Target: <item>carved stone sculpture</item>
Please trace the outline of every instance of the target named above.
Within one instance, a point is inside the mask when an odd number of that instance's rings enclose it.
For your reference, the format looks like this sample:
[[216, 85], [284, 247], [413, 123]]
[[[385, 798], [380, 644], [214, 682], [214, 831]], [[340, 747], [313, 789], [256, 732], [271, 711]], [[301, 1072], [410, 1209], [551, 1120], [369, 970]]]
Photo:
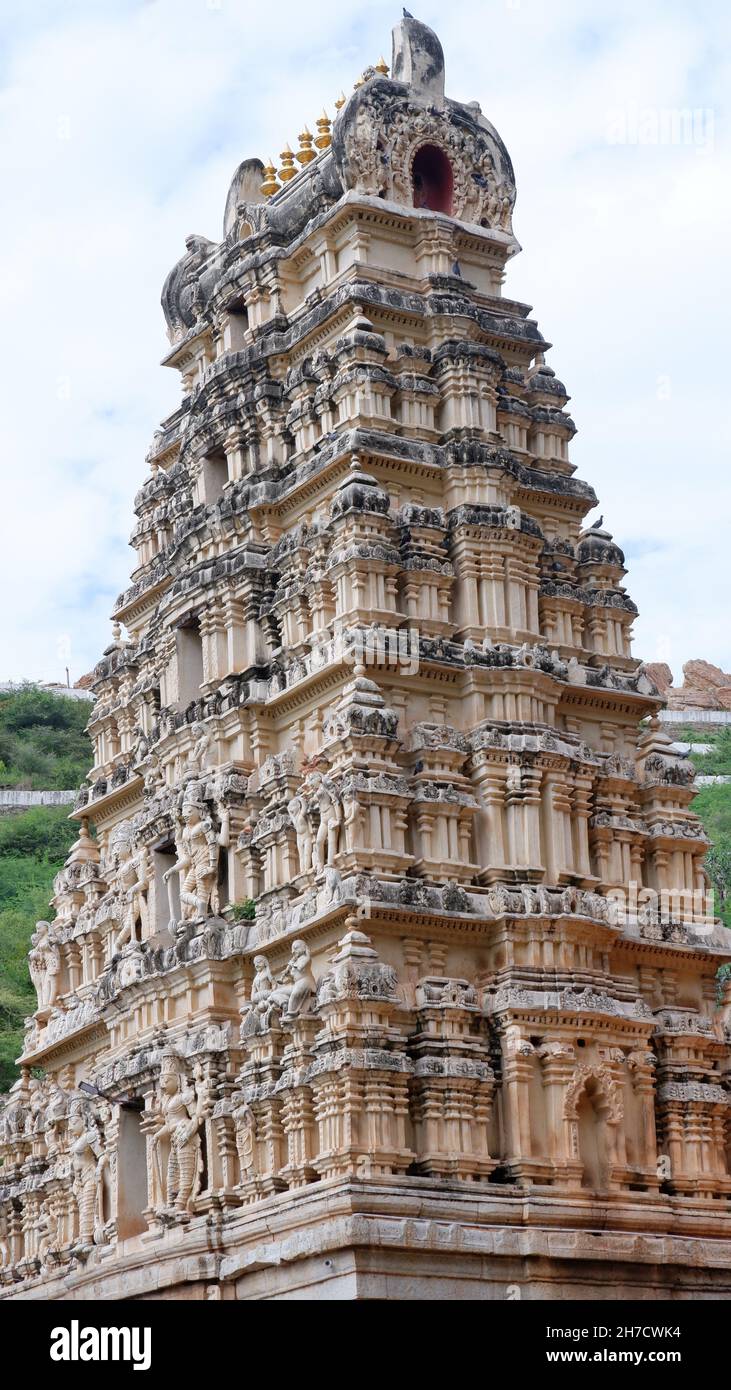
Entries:
[[188, 1085], [183, 1064], [175, 1051], [166, 1051], [162, 1057], [157, 1108], [152, 1113], [153, 1135], [152, 1139], [153, 1207], [189, 1213], [200, 1188], [201, 1173], [201, 1125], [210, 1107], [210, 1099], [204, 1082]]
[[149, 884], [146, 849], [135, 850], [132, 827], [127, 823], [123, 823], [112, 836], [111, 850], [115, 883], [121, 902], [122, 925], [116, 935], [113, 946], [114, 953], [120, 951], [122, 947], [145, 938], [149, 932], [147, 895]]
[[210, 732], [199, 721], [192, 725], [192, 732], [195, 738], [195, 742], [186, 764], [184, 777], [196, 780], [200, 779], [203, 775], [207, 766], [212, 742]]
[[340, 831], [343, 820], [342, 804], [332, 781], [318, 773], [313, 773], [310, 778], [313, 800], [319, 814], [319, 823], [315, 839], [313, 855], [313, 867], [318, 872], [323, 870], [326, 864], [333, 865], [338, 850]]
[[42, 1011], [52, 1008], [56, 1000], [58, 989], [58, 980], [61, 963], [59, 947], [53, 937], [51, 925], [46, 921], [40, 921], [36, 925], [29, 954], [29, 969], [38, 997], [38, 1006]]
[[82, 1247], [92, 1244], [96, 1230], [103, 1226], [102, 1177], [103, 1137], [89, 1105], [85, 1100], [76, 1099], [71, 1102], [68, 1118], [73, 1188], [78, 1214], [78, 1242]]
[[312, 866], [313, 858], [313, 836], [303, 796], [295, 796], [289, 802], [287, 808], [290, 819], [296, 831], [300, 873], [307, 873]]
[[[219, 910], [218, 882], [219, 849], [228, 846], [229, 826], [227, 811], [222, 812], [221, 828], [217, 831], [201, 795], [200, 785], [194, 782], [185, 793], [176, 835], [176, 863], [163, 875], [168, 883], [174, 874], [178, 875], [181, 913], [183, 921], [205, 917], [210, 913], [217, 914]], [[174, 903], [171, 896], [169, 900], [171, 922], [175, 919]]]
[[292, 945], [290, 960], [280, 979], [278, 987], [278, 996], [280, 1000], [286, 996], [285, 1018], [292, 1018], [304, 1012], [308, 1005], [315, 991], [315, 983], [312, 971], [310, 951], [305, 941], [298, 939]]

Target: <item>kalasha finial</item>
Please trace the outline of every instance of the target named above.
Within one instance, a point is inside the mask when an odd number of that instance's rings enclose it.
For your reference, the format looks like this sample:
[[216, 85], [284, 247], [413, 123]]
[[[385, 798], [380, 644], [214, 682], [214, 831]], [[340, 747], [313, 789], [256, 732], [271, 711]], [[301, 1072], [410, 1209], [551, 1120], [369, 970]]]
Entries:
[[318, 133], [314, 140], [315, 146], [319, 149], [327, 149], [331, 144], [331, 129], [332, 123], [326, 112], [323, 108], [322, 116], [316, 121]]
[[389, 73], [389, 68], [383, 57], [381, 56], [378, 63], [375, 66], [375, 70], [380, 76], [387, 77]]
[[341, 91], [341, 93], [337, 100], [334, 103], [336, 111], [338, 111], [342, 108], [345, 103], [346, 99], [344, 92]]
[[364, 85], [364, 79], [361, 75], [354, 83], [354, 90], [358, 90], [362, 86]]
[[67, 859], [68, 864], [75, 864], [99, 861], [99, 852], [96, 843], [92, 838], [89, 831], [87, 819], [82, 819], [78, 838], [72, 846]]
[[316, 152], [313, 148], [313, 136], [306, 125], [298, 137], [301, 148], [296, 155], [296, 160], [304, 166], [316, 158]]
[[278, 176], [281, 181], [285, 183], [295, 177], [298, 172], [294, 163], [294, 155], [288, 143], [280, 154], [282, 165], [278, 172]]
[[260, 188], [261, 193], [267, 198], [272, 196], [278, 191], [281, 186], [277, 180], [275, 167], [271, 159], [264, 167], [264, 171], [265, 179]]

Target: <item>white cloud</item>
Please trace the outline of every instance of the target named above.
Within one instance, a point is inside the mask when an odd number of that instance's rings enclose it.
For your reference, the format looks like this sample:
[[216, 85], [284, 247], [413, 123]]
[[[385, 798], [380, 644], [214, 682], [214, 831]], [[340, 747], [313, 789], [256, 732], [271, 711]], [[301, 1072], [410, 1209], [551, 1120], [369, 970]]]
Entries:
[[[228, 0], [155, 0], [151, 3], [41, 2], [32, 6], [6, 5], [6, 47], [0, 70], [0, 166], [6, 211], [0, 231], [0, 304], [4, 325], [0, 441], [4, 470], [0, 542], [3, 602], [2, 678], [62, 676], [68, 637], [74, 677], [93, 665], [108, 638], [107, 614], [131, 567], [132, 498], [145, 474], [144, 455], [154, 428], [178, 400], [177, 374], [155, 368], [166, 346], [158, 292], [189, 231], [218, 237], [229, 178], [241, 157], [276, 154], [382, 51], [388, 60], [394, 5], [279, 1], [276, 9]], [[595, 485], [606, 520], [631, 558], [629, 588], [641, 608], [636, 647], [645, 657], [681, 662], [700, 655], [731, 668], [725, 533], [729, 524], [726, 325], [729, 279], [726, 263], [731, 203], [724, 96], [729, 84], [729, 22], [724, 4], [617, 3], [607, 16], [590, 0], [454, 1], [449, 7], [427, 2], [417, 12], [441, 34], [450, 95], [479, 101], [508, 144], [519, 184], [516, 229], [525, 251], [510, 267], [505, 293], [532, 303], [545, 336], [556, 345], [549, 359], [570, 390], [579, 432], [573, 454], [579, 473]], [[686, 109], [702, 113], [695, 144], [610, 143], [619, 127], [648, 138], [648, 116]]]

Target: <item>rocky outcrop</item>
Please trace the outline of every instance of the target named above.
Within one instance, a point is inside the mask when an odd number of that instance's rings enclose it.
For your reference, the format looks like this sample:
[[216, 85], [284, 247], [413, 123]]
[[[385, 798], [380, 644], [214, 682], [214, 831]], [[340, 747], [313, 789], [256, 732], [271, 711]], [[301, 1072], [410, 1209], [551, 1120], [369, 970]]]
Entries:
[[668, 698], [671, 690], [673, 679], [673, 674], [671, 668], [665, 663], [646, 663], [646, 671], [649, 678], [653, 681], [659, 692], [664, 698]]
[[695, 708], [721, 710], [731, 710], [731, 674], [704, 660], [691, 660], [683, 665], [683, 685], [678, 687], [674, 686], [672, 672], [665, 663], [647, 664], [647, 673], [656, 685], [671, 709]]

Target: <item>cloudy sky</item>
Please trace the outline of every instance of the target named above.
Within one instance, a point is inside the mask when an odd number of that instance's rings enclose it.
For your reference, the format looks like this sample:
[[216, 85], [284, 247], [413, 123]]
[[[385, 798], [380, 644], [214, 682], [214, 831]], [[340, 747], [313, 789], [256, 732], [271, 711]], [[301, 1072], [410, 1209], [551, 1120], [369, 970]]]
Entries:
[[[0, 226], [0, 307], [3, 325], [0, 422], [2, 613], [0, 679], [75, 679], [92, 666], [110, 637], [108, 614], [131, 569], [132, 499], [146, 472], [144, 456], [156, 424], [179, 400], [178, 373], [157, 366], [166, 344], [158, 294], [191, 231], [219, 239], [227, 185], [240, 158], [276, 154], [357, 78], [364, 66], [390, 54], [390, 31], [401, 7], [381, 0], [276, 0], [270, 5], [226, 0], [3, 0], [0, 54], [0, 144], [4, 213]], [[448, 95], [479, 100], [511, 151], [519, 189], [514, 226], [524, 250], [510, 268], [505, 292], [531, 304], [553, 349], [548, 360], [568, 387], [579, 432], [572, 452], [580, 474], [595, 484], [604, 517], [629, 557], [629, 590], [641, 608], [634, 649], [648, 660], [667, 660], [677, 675], [688, 658], [705, 657], [731, 670], [730, 595], [729, 353], [727, 343], [731, 190], [727, 97], [731, 86], [731, 18], [725, 0], [614, 0], [610, 8], [594, 0], [418, 0], [413, 12], [437, 29], [445, 49]]]

